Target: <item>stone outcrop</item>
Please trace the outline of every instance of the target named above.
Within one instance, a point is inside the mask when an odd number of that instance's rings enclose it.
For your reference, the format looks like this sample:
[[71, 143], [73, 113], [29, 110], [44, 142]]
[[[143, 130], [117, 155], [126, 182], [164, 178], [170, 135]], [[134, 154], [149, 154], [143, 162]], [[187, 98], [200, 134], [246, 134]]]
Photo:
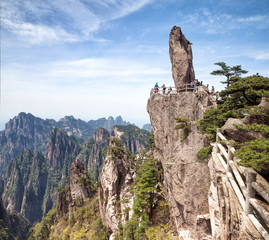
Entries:
[[226, 122], [224, 126], [221, 128], [221, 132], [225, 134], [226, 137], [233, 140], [237, 142], [245, 142], [257, 139], [261, 139], [265, 138], [262, 133], [248, 130], [248, 131], [238, 129], [235, 125], [246, 125], [246, 118], [242, 119], [239, 119], [229, 118]]
[[[147, 109], [149, 112], [156, 148], [153, 156], [161, 161], [164, 172], [165, 187], [167, 192], [175, 227], [180, 239], [211, 239], [211, 234], [208, 201], [208, 192], [210, 184], [209, 170], [206, 163], [201, 163], [196, 160], [196, 156], [197, 152], [208, 144], [208, 140], [205, 135], [199, 133], [196, 125], [196, 121], [201, 119], [205, 110], [217, 104], [205, 87], [199, 85], [197, 95], [193, 92], [186, 92], [174, 93], [165, 95], [161, 94], [152, 94], [148, 100]], [[178, 87], [185, 83], [191, 82], [194, 78], [194, 73], [192, 63], [191, 44], [184, 36], [179, 27], [173, 27], [170, 34], [170, 54], [172, 65], [172, 70], [175, 86]], [[175, 130], [176, 122], [175, 118], [179, 117], [186, 118], [190, 121], [187, 123], [188, 131], [187, 136], [184, 136], [184, 129]]]
[[169, 50], [170, 58], [172, 66], [172, 74], [175, 84], [177, 88], [183, 85], [184, 84], [193, 82], [195, 80], [195, 76], [192, 61], [192, 54], [191, 43], [187, 40], [182, 32], [180, 27], [178, 27], [174, 26], [171, 31], [170, 33], [169, 42]]
[[[266, 139], [268, 134], [253, 130], [247, 129], [248, 125], [257, 124], [262, 124], [267, 125], [269, 124], [269, 120], [268, 116], [269, 112], [269, 101], [265, 98], [263, 97], [260, 104], [258, 106], [254, 106], [252, 109], [253, 113], [248, 115], [245, 117], [241, 119], [230, 118], [226, 121], [225, 125], [222, 126], [221, 131], [228, 138], [240, 143], [249, 141], [257, 139]], [[236, 125], [242, 125], [240, 126], [246, 129], [246, 130], [236, 127]], [[262, 114], [258, 113], [262, 111]]]
[[[113, 233], [117, 228], [119, 223], [120, 224], [124, 225], [127, 220], [131, 217], [132, 213], [132, 208], [134, 199], [130, 191], [130, 185], [132, 184], [135, 174], [134, 168], [129, 167], [133, 165], [133, 159], [129, 159], [122, 145], [118, 142], [113, 140], [116, 138], [112, 138], [110, 142], [110, 149], [107, 156], [103, 166], [102, 171], [99, 178], [99, 204], [101, 216], [103, 224]], [[121, 150], [114, 152], [113, 148]]]
[[70, 179], [69, 183], [61, 193], [59, 193], [57, 201], [57, 216], [60, 217], [67, 215], [70, 217], [72, 213], [73, 207], [76, 206], [82, 205], [85, 201], [86, 199], [91, 197], [94, 195], [94, 191], [91, 180], [90, 180], [88, 175], [82, 163], [78, 158], [76, 161], [72, 163], [70, 170]]

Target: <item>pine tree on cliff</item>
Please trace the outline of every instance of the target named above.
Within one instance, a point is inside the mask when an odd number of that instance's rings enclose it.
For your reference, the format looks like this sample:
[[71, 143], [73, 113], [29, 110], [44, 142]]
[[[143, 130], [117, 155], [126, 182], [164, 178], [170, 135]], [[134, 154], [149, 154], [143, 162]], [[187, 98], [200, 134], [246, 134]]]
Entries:
[[242, 69], [240, 64], [232, 67], [226, 65], [226, 63], [222, 62], [218, 62], [214, 64], [217, 65], [221, 67], [221, 70], [215, 70], [210, 73], [212, 75], [217, 75], [224, 76], [228, 79], [225, 79], [227, 80], [220, 83], [227, 84], [227, 88], [233, 81], [233, 80], [237, 80], [239, 78], [231, 79], [234, 77], [238, 77], [242, 74], [246, 74], [248, 71]]

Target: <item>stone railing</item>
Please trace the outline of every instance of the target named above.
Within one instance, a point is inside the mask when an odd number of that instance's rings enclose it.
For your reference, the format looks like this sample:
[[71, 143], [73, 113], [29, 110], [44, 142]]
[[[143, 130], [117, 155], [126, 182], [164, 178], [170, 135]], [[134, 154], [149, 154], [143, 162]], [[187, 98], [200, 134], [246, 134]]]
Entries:
[[[219, 160], [224, 168], [226, 172], [227, 177], [245, 213], [264, 239], [269, 239], [268, 227], [269, 225], [269, 212], [263, 207], [268, 206], [269, 200], [269, 192], [264, 189], [256, 180], [257, 174], [254, 170], [246, 168], [239, 167], [237, 163], [241, 159], [235, 159], [233, 156], [235, 149], [227, 144], [227, 139], [221, 134], [220, 129], [217, 129], [216, 142], [217, 152], [217, 156]], [[259, 202], [255, 197], [256, 192], [260, 196]]]
[[191, 92], [195, 93], [197, 90], [197, 86], [194, 84], [185, 84], [177, 88], [175, 87], [164, 87], [166, 88], [161, 87], [157, 88], [153, 88], [151, 91], [151, 95], [154, 94], [163, 94], [161, 95], [177, 94], [179, 92]]

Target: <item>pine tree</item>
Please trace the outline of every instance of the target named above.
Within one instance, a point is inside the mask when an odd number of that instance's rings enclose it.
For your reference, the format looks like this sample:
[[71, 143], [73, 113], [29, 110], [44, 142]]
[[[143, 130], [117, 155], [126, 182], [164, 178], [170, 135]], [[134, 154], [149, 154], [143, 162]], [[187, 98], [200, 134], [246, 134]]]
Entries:
[[242, 69], [240, 64], [232, 67], [226, 65], [226, 63], [222, 62], [218, 62], [214, 64], [217, 65], [221, 67], [221, 70], [215, 70], [210, 73], [212, 75], [217, 75], [224, 76], [227, 78], [226, 81], [221, 82], [224, 84], [227, 84], [227, 87], [232, 83], [230, 82], [234, 82], [238, 80], [241, 74], [246, 74], [248, 71]]

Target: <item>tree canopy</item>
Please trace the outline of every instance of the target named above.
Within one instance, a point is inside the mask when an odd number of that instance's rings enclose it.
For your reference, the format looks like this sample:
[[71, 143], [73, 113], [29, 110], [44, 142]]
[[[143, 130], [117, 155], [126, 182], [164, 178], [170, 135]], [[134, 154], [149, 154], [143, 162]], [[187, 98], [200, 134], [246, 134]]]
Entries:
[[221, 82], [228, 85], [226, 86], [228, 87], [231, 83], [232, 82], [237, 80], [237, 77], [241, 76], [241, 74], [246, 74], [248, 71], [242, 69], [241, 65], [237, 65], [232, 67], [226, 65], [226, 63], [222, 62], [218, 62], [214, 64], [217, 65], [221, 67], [221, 69], [219, 70], [215, 70], [210, 73], [212, 75], [217, 75], [224, 76], [226, 77], [226, 81]]

